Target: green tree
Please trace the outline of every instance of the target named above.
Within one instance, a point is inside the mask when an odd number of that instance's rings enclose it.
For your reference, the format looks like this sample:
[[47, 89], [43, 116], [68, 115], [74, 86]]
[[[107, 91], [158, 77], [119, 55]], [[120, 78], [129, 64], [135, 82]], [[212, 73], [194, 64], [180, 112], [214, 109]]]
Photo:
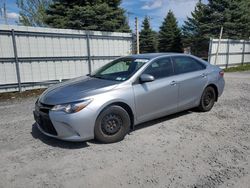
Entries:
[[210, 36], [204, 31], [206, 31], [208, 26], [205, 24], [208, 23], [209, 18], [207, 15], [208, 10], [208, 6], [207, 5], [202, 3], [201, 0], [199, 0], [193, 12], [191, 12], [191, 17], [188, 17], [184, 24], [182, 28], [183, 34], [183, 39], [182, 39], [184, 47], [191, 47], [191, 53], [198, 56], [202, 57], [207, 56], [209, 39]]
[[121, 0], [110, 0], [112, 1], [106, 0], [76, 0], [72, 1], [68, 0], [55, 0], [49, 7], [47, 11], [47, 17], [46, 22], [49, 26], [53, 27], [62, 28], [81, 29], [90, 30], [111, 31], [124, 32], [128, 32], [130, 31], [125, 15], [125, 11], [120, 7]]
[[245, 35], [243, 34], [244, 35], [244, 39], [250, 39], [250, 10], [249, 12], [250, 8], [250, 1], [248, 0], [246, 0], [242, 2], [241, 5], [243, 8], [241, 9], [245, 10], [243, 12], [243, 17], [242, 15], [240, 22], [242, 23], [246, 23], [243, 25], [245, 25], [243, 33], [245, 33]]
[[250, 35], [250, 0], [209, 0], [208, 4], [204, 4], [200, 1], [196, 5], [195, 10], [191, 13], [191, 17], [188, 17], [184, 24], [182, 28], [183, 32], [183, 42], [185, 47], [190, 46], [193, 54], [203, 57], [207, 55], [208, 51], [209, 42], [209, 38], [219, 38], [220, 29], [223, 25], [223, 38], [238, 39], [248, 39]]
[[182, 52], [181, 34], [181, 30], [178, 28], [178, 24], [176, 19], [172, 11], [169, 11], [162, 24], [160, 28], [159, 35], [159, 40], [158, 38], [159, 43], [158, 44], [158, 48], [159, 52]]
[[157, 48], [156, 40], [156, 36], [155, 32], [151, 29], [149, 19], [150, 18], [146, 16], [143, 21], [142, 25], [142, 29], [139, 36], [140, 36], [140, 53], [145, 53], [156, 52]]
[[20, 10], [19, 14], [20, 14], [19, 22], [21, 25], [30, 26], [44, 26], [46, 25], [44, 19], [45, 21], [46, 14], [46, 10], [47, 8], [51, 2], [51, 0], [17, 0], [16, 3]]
[[240, 39], [249, 38], [249, 32], [250, 34], [249, 28], [250, 20], [249, 15], [250, 17], [250, 1], [248, 0], [209, 0], [208, 6], [209, 6], [208, 16], [210, 18], [208, 23], [207, 24], [207, 34], [209, 34], [213, 37], [218, 37], [218, 35], [220, 31], [221, 26], [225, 27], [224, 28], [223, 37], [225, 38], [236, 39]]

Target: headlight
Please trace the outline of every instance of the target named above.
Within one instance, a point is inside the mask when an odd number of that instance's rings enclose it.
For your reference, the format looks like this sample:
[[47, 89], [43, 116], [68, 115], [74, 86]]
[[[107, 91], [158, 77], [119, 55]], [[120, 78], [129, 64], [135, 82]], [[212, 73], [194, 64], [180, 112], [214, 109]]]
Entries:
[[89, 99], [79, 102], [72, 103], [59, 105], [55, 105], [51, 110], [54, 111], [63, 111], [67, 113], [73, 113], [78, 112], [83, 109], [89, 104], [92, 102], [92, 99]]

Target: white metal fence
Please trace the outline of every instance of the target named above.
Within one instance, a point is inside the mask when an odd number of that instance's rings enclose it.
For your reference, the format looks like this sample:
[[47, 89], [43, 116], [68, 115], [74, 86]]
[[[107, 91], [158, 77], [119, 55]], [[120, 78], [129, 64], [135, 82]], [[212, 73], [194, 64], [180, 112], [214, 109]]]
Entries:
[[215, 63], [219, 66], [224, 67], [235, 66], [237, 65], [250, 63], [250, 41], [248, 40], [237, 40], [225, 39], [221, 39], [221, 42], [219, 46], [218, 53], [217, 61], [216, 62], [216, 57], [218, 45], [219, 43], [219, 39], [211, 39], [210, 42], [208, 58], [211, 64], [215, 64]]
[[85, 31], [62, 29], [40, 28], [17, 26], [12, 26], [0, 25], [0, 92], [23, 90], [38, 88], [63, 80], [87, 74], [119, 56], [127, 55], [132, 53], [133, 45], [133, 37], [131, 33], [104, 32], [94, 31]]

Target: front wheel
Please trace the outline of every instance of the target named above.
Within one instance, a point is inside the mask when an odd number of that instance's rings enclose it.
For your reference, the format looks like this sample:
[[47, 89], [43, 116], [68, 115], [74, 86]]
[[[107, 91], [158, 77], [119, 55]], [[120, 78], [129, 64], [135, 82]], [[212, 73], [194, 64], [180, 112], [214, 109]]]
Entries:
[[198, 109], [203, 112], [206, 112], [211, 110], [215, 102], [216, 98], [216, 94], [214, 88], [210, 86], [208, 86], [203, 92]]
[[101, 142], [106, 143], [110, 143], [117, 142], [121, 140], [122, 140], [129, 131], [130, 127], [130, 119], [129, 115], [126, 110], [119, 106], [113, 105], [114, 106], [110, 106], [101, 112], [98, 117], [96, 121], [94, 132], [95, 134], [95, 139], [96, 139]]

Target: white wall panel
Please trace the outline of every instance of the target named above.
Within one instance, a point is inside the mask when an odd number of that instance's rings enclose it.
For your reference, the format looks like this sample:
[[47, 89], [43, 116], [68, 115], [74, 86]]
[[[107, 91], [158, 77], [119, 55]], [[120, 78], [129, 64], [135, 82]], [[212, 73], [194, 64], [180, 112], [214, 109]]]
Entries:
[[41, 78], [41, 81], [44, 81], [49, 80], [48, 69], [48, 63], [50, 62], [39, 62], [40, 72], [41, 76], [40, 74]]
[[244, 63], [250, 63], [250, 54], [245, 54], [244, 59]]
[[231, 43], [229, 47], [229, 52], [234, 52], [232, 53], [237, 52], [241, 52], [239, 53], [243, 52], [243, 42], [241, 43]]
[[7, 84], [16, 83], [17, 81], [16, 70], [15, 63], [13, 62], [1, 62], [0, 65], [0, 74], [1, 72], [0, 79], [0, 84]]
[[[241, 64], [244, 58], [244, 63], [250, 63], [250, 41], [239, 40], [223, 39], [222, 38], [218, 53], [217, 63], [216, 64], [223, 67], [227, 64], [227, 66], [234, 66], [238, 64]], [[218, 46], [218, 39], [214, 39], [210, 41], [211, 50], [210, 48], [210, 62], [211, 64], [215, 64], [216, 54]], [[245, 44], [245, 51], [244, 48], [244, 42]], [[244, 53], [243, 55], [243, 51], [244, 49]]]
[[[84, 59], [77, 59], [79, 57], [87, 57], [88, 53], [87, 48], [87, 44], [86, 31], [82, 31], [66, 29], [57, 29], [33, 27], [0, 25], [0, 30], [4, 30], [9, 32], [9, 34], [0, 34], [0, 58], [12, 58], [13, 62], [0, 62], [0, 86], [6, 84], [17, 84], [16, 66], [14, 60], [14, 56], [12, 36], [10, 31], [14, 28], [15, 35], [18, 59], [19, 57], [20, 78], [22, 83], [41, 82], [52, 80], [60, 80], [74, 78], [88, 73], [88, 61]], [[93, 71], [104, 65], [112, 60], [111, 58], [105, 59], [106, 60], [97, 57], [109, 56], [114, 57], [128, 55], [132, 53], [132, 34], [126, 33], [91, 31], [89, 40], [90, 44], [90, 56], [95, 56], [96, 60], [91, 60], [91, 67]], [[45, 58], [48, 57], [60, 58], [65, 57], [76, 57], [76, 59], [60, 59], [43, 60], [38, 58]], [[13, 91], [18, 89], [16, 85], [15, 87], [8, 89], [0, 89], [0, 92]], [[38, 88], [42, 86], [25, 86], [25, 89]], [[27, 33], [19, 35], [18, 31], [27, 32], [36, 32], [34, 33]], [[22, 60], [22, 58], [37, 58], [33, 60]], [[72, 34], [66, 36], [62, 35], [58, 36], [58, 34]], [[76, 36], [73, 34], [82, 35], [81, 37]], [[102, 36], [106, 36], [103, 39]]]
[[0, 35], [0, 57], [5, 57], [3, 58], [9, 57], [13, 57], [14, 55], [13, 48], [12, 39], [11, 35]]

